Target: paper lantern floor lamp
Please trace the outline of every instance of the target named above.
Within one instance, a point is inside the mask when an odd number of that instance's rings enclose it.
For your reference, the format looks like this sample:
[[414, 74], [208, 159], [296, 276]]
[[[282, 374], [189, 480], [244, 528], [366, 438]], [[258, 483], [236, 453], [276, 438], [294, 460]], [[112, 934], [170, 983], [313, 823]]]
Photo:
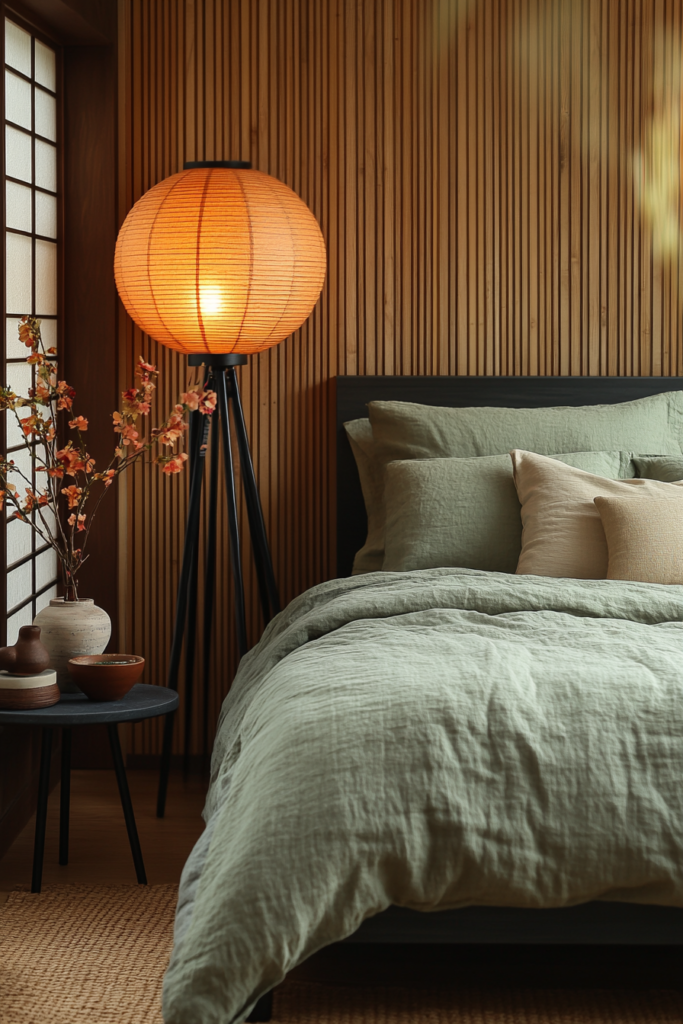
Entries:
[[[189, 438], [190, 498], [169, 671], [169, 686], [177, 690], [182, 647], [186, 632], [185, 759], [189, 755], [198, 577], [198, 545], [202, 484], [209, 432], [214, 432], [210, 453], [209, 505], [203, 633], [204, 650], [208, 653], [211, 636], [215, 578], [219, 453], [218, 432], [222, 443], [238, 645], [241, 656], [247, 649], [244, 597], [230, 425], [232, 412], [263, 618], [266, 624], [279, 609], [279, 599], [250, 451], [235, 368], [247, 362], [247, 356], [274, 346], [293, 333], [309, 316], [319, 297], [326, 270], [325, 246], [318, 223], [304, 202], [287, 185], [241, 161], [185, 163], [184, 170], [155, 185], [133, 206], [119, 232], [115, 257], [115, 280], [120, 297], [133, 322], [158, 342], [188, 355], [189, 366], [205, 366], [204, 383], [218, 393], [217, 409], [210, 418], [192, 414]], [[164, 813], [173, 724], [168, 717], [164, 734], [158, 815]], [[204, 750], [207, 739], [208, 656], [204, 658]]]

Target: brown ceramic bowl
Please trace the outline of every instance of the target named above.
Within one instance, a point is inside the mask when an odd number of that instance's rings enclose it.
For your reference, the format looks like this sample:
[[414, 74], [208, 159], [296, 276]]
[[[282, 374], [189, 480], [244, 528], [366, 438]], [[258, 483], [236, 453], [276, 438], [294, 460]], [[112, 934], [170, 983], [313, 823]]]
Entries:
[[93, 701], [109, 701], [121, 699], [133, 686], [139, 678], [143, 670], [145, 662], [144, 658], [125, 654], [80, 655], [69, 660], [68, 668], [76, 685]]

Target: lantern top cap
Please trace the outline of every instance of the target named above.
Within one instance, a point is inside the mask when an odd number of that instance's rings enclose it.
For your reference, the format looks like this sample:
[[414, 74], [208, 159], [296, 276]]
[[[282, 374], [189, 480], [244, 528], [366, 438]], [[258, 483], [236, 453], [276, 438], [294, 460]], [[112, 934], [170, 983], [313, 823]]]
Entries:
[[251, 163], [246, 161], [227, 160], [229, 161], [203, 161], [185, 162], [183, 166], [183, 170], [203, 168], [219, 168], [242, 169], [252, 169]]
[[248, 361], [246, 355], [241, 353], [199, 353], [188, 355], [188, 365], [194, 367], [206, 364], [216, 369], [223, 369], [240, 365], [245, 365]]

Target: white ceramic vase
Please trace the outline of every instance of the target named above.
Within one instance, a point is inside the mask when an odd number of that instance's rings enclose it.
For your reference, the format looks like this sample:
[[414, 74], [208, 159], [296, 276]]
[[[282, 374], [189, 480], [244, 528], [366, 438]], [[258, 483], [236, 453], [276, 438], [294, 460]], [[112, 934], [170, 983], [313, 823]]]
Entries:
[[57, 671], [57, 683], [61, 692], [80, 692], [72, 679], [67, 667], [69, 659], [78, 655], [102, 654], [111, 636], [111, 622], [107, 613], [94, 604], [93, 598], [66, 602], [62, 597], [50, 601], [49, 605], [41, 610], [34, 619], [34, 625], [41, 627], [41, 641], [49, 651], [52, 667]]

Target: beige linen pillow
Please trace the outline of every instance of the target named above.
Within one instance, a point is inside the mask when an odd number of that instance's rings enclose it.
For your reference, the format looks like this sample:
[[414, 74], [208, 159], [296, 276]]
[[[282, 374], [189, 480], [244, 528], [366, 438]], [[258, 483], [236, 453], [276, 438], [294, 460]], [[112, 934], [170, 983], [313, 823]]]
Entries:
[[515, 484], [522, 509], [522, 548], [517, 569], [518, 574], [585, 579], [605, 579], [607, 574], [608, 553], [605, 535], [594, 499], [599, 496], [617, 497], [670, 496], [679, 487], [683, 495], [683, 483], [665, 483], [646, 479], [610, 480], [565, 465], [553, 459], [522, 450], [513, 450], [511, 454]]
[[663, 584], [683, 584], [683, 493], [670, 497], [596, 497], [595, 501], [606, 537], [609, 556], [607, 578]]

